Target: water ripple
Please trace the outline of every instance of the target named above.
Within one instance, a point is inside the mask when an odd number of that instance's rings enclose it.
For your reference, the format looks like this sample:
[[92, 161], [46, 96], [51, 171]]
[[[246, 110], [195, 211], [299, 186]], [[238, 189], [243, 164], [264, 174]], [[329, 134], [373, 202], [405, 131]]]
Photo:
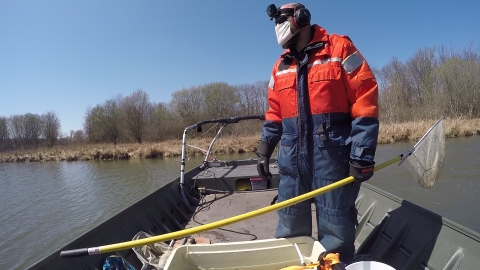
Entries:
[[0, 202], [2, 206], [0, 237], [0, 269], [22, 269], [32, 264], [142, 198], [173, 179], [179, 168], [170, 166], [164, 160], [137, 160], [127, 161], [20, 163], [0, 164], [1, 182], [3, 187], [0, 191]]

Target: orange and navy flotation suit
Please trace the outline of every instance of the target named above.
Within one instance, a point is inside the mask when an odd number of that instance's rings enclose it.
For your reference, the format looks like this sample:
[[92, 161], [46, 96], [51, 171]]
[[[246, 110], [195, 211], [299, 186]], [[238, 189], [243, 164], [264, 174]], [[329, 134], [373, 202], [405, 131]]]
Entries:
[[[288, 50], [283, 53], [274, 65], [268, 88], [269, 109], [267, 110], [260, 140], [275, 145], [279, 144], [278, 161], [280, 178], [278, 200], [280, 202], [348, 177], [349, 173], [349, 159], [355, 159], [373, 162], [377, 143], [379, 125], [378, 118], [378, 86], [374, 76], [365, 60], [348, 37], [334, 34], [329, 35], [326, 30], [317, 25], [312, 25], [313, 39], [302, 52], [295, 54]], [[359, 186], [347, 185], [316, 197], [315, 200], [319, 230], [319, 240], [327, 250], [340, 252], [342, 257], [348, 261], [354, 250], [353, 242], [356, 218], [355, 200], [359, 190]], [[311, 202], [307, 201], [279, 210], [280, 221], [275, 237], [285, 237], [299, 235], [311, 235], [311, 227], [305, 219], [311, 218]]]

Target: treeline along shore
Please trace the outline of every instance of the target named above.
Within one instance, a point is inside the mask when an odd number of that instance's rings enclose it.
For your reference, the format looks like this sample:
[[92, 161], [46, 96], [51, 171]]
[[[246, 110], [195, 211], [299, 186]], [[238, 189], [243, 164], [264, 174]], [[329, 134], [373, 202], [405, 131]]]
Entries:
[[[234, 86], [224, 82], [215, 82], [174, 91], [168, 103], [150, 101], [148, 93], [139, 88], [127, 96], [118, 95], [100, 104], [87, 107], [84, 114], [83, 128], [65, 133], [60, 133], [61, 123], [57, 114], [53, 110], [41, 115], [29, 113], [22, 115], [0, 116], [0, 162], [99, 160], [139, 158], [172, 157], [180, 155], [182, 133], [186, 127], [203, 120], [250, 115], [264, 115], [268, 108], [267, 95], [268, 80]], [[380, 144], [419, 139], [440, 116], [446, 116], [446, 137], [470, 136], [480, 133], [480, 48], [470, 44], [461, 49], [441, 47], [430, 47], [418, 49], [406, 62], [395, 58], [381, 68], [372, 67], [379, 86]], [[243, 122], [227, 126], [220, 141], [215, 145], [214, 154], [240, 153], [255, 152], [260, 134], [262, 120]], [[205, 133], [188, 133], [190, 144], [206, 149], [218, 126], [204, 126]], [[189, 156], [202, 154], [197, 150], [189, 149]]]
[[[19, 151], [0, 153], [0, 162], [21, 162], [54, 161], [78, 161], [132, 159], [168, 157], [177, 157], [181, 155], [181, 140], [168, 140], [163, 142], [153, 143], [127, 143], [114, 145], [110, 144], [78, 144], [66, 146], [58, 145], [52, 148], [47, 148], [25, 151]], [[419, 121], [396, 124], [380, 124], [379, 144], [384, 144], [393, 143], [401, 141], [417, 141], [437, 120], [423, 121]], [[218, 155], [255, 152], [260, 135], [258, 130], [252, 135], [244, 135], [240, 136], [230, 135], [224, 136], [219, 139], [215, 145], [213, 151], [213, 156]], [[445, 120], [445, 132], [447, 138], [477, 135], [480, 135], [480, 118], [466, 120], [459, 118]], [[207, 150], [211, 138], [201, 137], [199, 138], [194, 138], [188, 143]], [[200, 156], [204, 153], [194, 148], [188, 148], [188, 157]]]

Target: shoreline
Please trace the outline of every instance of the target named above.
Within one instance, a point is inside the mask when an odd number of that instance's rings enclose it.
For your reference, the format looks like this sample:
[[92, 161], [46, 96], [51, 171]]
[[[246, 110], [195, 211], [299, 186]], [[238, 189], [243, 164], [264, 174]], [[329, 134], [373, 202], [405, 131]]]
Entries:
[[[58, 145], [52, 148], [44, 148], [24, 150], [10, 151], [0, 153], [0, 163], [21, 162], [73, 161], [108, 160], [135, 159], [169, 157], [177, 157], [181, 155], [181, 147], [182, 141], [180, 139], [160, 142], [145, 143], [141, 144], [129, 143], [113, 145], [111, 144], [82, 144], [63, 146]], [[437, 120], [429, 120], [401, 123], [384, 124], [381, 121], [378, 142], [378, 144], [388, 144], [397, 142], [416, 141], [420, 139], [425, 133]], [[214, 155], [255, 152], [258, 142], [260, 136], [260, 132], [254, 135], [238, 137], [231, 135], [222, 137], [217, 141], [213, 150]], [[445, 138], [464, 137], [476, 135], [480, 135], [480, 118], [470, 119], [454, 118], [456, 119], [445, 119]], [[207, 150], [211, 138], [206, 139], [191, 139], [188, 143]], [[188, 156], [200, 156], [204, 154], [196, 149], [189, 148], [187, 152]]]

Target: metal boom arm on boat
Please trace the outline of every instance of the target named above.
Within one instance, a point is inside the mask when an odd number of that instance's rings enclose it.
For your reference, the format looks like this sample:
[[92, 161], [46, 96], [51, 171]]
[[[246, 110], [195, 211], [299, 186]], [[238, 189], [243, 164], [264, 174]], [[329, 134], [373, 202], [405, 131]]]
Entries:
[[[229, 124], [236, 123], [243, 120], [255, 120], [253, 119], [263, 120], [265, 119], [264, 115], [253, 115], [251, 116], [246, 116], [225, 118], [215, 119], [202, 121], [187, 127], [183, 133], [182, 143], [181, 164], [180, 183], [181, 191], [181, 195], [186, 204], [189, 205], [189, 202], [185, 195], [185, 190], [184, 192], [185, 184], [185, 177], [184, 179], [185, 172], [185, 168], [186, 150], [187, 146], [195, 148], [205, 152], [206, 157], [202, 165], [202, 169], [205, 166], [214, 144], [220, 135], [224, 127], [225, 127]], [[210, 144], [208, 150], [203, 149], [186, 144], [187, 137], [187, 133], [189, 130], [196, 129], [198, 133], [202, 131], [202, 126], [207, 124], [211, 124], [214, 123], [220, 123], [221, 126], [216, 135]]]
[[[60, 257], [65, 258], [77, 257], [118, 251], [170, 240], [192, 235], [211, 230], [238, 222], [290, 206], [309, 199], [350, 183], [354, 181], [353, 176], [348, 177], [323, 187], [293, 198], [262, 208], [246, 213], [218, 221], [195, 227], [152, 237], [96, 247], [84, 248], [72, 250], [61, 251]], [[378, 171], [395, 163], [401, 161], [399, 165], [406, 165], [407, 169], [411, 172], [413, 177], [422, 188], [430, 188], [438, 179], [443, 166], [445, 154], [445, 139], [442, 118], [435, 123], [412, 149], [390, 160], [376, 166], [374, 170]], [[191, 128], [196, 128], [194, 124]]]

